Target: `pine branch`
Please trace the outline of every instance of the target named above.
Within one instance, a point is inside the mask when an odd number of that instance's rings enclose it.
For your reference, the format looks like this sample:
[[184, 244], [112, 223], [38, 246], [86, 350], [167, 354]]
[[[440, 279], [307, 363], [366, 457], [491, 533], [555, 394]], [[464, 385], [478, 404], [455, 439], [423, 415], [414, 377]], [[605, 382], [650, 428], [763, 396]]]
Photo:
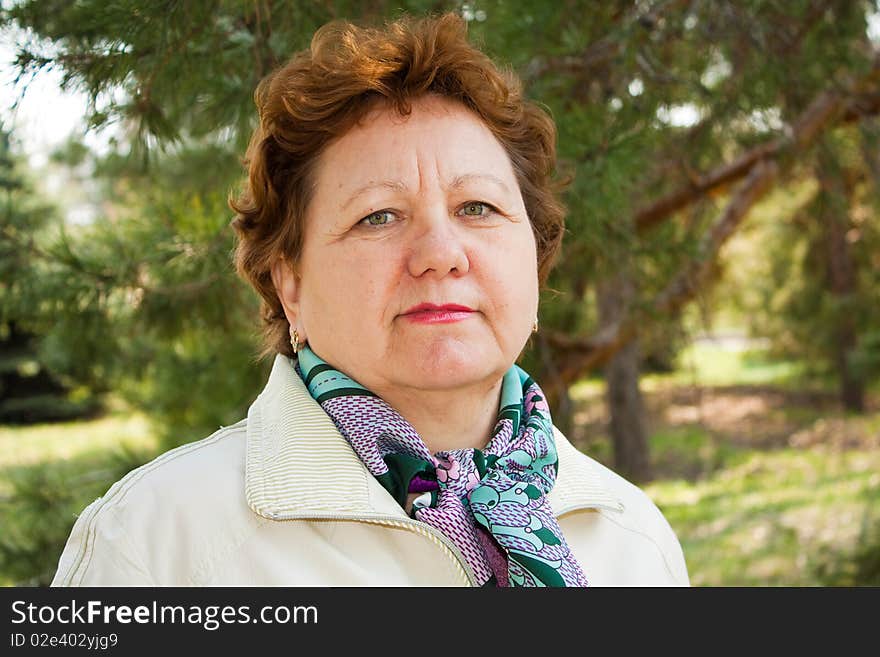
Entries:
[[605, 327], [588, 339], [580, 339], [552, 331], [546, 333], [547, 342], [558, 352], [565, 352], [564, 356], [556, 359], [565, 363], [559, 368], [560, 384], [566, 386], [578, 379], [583, 372], [600, 366], [637, 335], [639, 326], [644, 325], [653, 315], [674, 313], [694, 297], [711, 274], [713, 264], [721, 248], [734, 233], [750, 210], [771, 187], [779, 172], [779, 166], [772, 160], [758, 162], [752, 169], [746, 179], [732, 196], [724, 210], [705, 236], [697, 251], [697, 255], [683, 266], [666, 287], [645, 310], [634, 310], [616, 322]]
[[836, 89], [823, 91], [808, 106], [793, 124], [788, 135], [754, 147], [731, 162], [720, 165], [703, 176], [693, 175], [686, 185], [649, 204], [635, 213], [635, 224], [638, 232], [643, 233], [658, 225], [684, 208], [709, 194], [721, 193], [730, 185], [747, 176], [759, 161], [770, 159], [778, 160], [805, 150], [816, 140], [817, 136], [838, 122], [851, 122], [880, 112], [880, 90], [875, 89], [880, 77], [880, 58], [876, 58], [870, 73], [847, 93]]
[[[542, 57], [533, 58], [523, 73], [523, 79], [527, 84], [551, 74], [574, 74], [584, 77], [607, 66], [616, 58], [623, 54], [625, 45], [624, 40], [611, 33], [591, 43], [579, 54]], [[619, 31], [621, 33], [629, 32], [636, 28], [652, 30], [664, 14], [668, 14], [678, 6], [686, 5], [686, 0], [664, 0], [644, 9], [642, 5], [638, 6], [633, 14], [627, 17]], [[613, 23], [620, 22], [624, 17], [621, 13], [614, 17]]]
[[578, 379], [584, 372], [600, 366], [637, 335], [637, 328], [653, 315], [674, 313], [694, 297], [709, 276], [715, 258], [721, 247], [735, 231], [751, 208], [768, 190], [781, 170], [791, 166], [795, 155], [808, 149], [821, 134], [839, 122], [856, 121], [880, 111], [880, 92], [876, 88], [880, 78], [880, 55], [868, 74], [850, 88], [850, 92], [834, 89], [820, 93], [794, 123], [787, 136], [755, 147], [731, 162], [718, 166], [707, 175], [694, 177], [689, 185], [669, 194], [636, 213], [635, 220], [638, 232], [645, 232], [709, 193], [718, 193], [739, 180], [746, 179], [731, 198], [725, 210], [706, 235], [696, 257], [684, 264], [665, 289], [648, 307], [650, 311], [633, 311], [616, 323], [606, 326], [588, 338], [566, 335], [556, 331], [546, 331], [546, 341], [557, 353], [556, 361], [565, 363], [559, 369], [557, 385], [566, 386]]
[[708, 278], [712, 266], [722, 246], [738, 228], [750, 210], [766, 193], [771, 187], [779, 172], [779, 167], [774, 160], [757, 162], [746, 179], [732, 197], [723, 212], [707, 233], [698, 248], [696, 257], [685, 265], [653, 303], [654, 312], [671, 313], [680, 309], [682, 305], [693, 298], [699, 290], [702, 282]]

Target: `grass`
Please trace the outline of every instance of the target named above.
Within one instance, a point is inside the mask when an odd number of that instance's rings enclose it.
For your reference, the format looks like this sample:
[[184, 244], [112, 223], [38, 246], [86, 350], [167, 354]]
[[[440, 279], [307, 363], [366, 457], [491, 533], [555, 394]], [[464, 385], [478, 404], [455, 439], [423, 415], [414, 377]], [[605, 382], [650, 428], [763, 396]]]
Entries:
[[864, 518], [880, 498], [880, 451], [835, 451], [812, 448], [806, 450], [788, 449], [771, 452], [756, 452], [741, 457], [735, 465], [727, 464], [708, 477], [697, 481], [678, 480], [658, 481], [646, 486], [646, 491], [663, 511], [682, 543], [693, 585], [773, 585], [808, 586], [818, 584], [815, 571], [823, 554], [827, 552], [844, 554], [857, 543]]
[[158, 447], [145, 416], [117, 411], [100, 419], [23, 427], [0, 427], [0, 561], [0, 585], [7, 586], [18, 584], [45, 585], [51, 581], [61, 551], [78, 513], [126, 472], [148, 458]]
[[[670, 374], [645, 376], [642, 386], [650, 430], [650, 448], [656, 479], [642, 487], [663, 511], [681, 541], [693, 586], [810, 586], [824, 583], [819, 571], [831, 564], [849, 571], [872, 550], [880, 550], [880, 543], [865, 543], [865, 529], [880, 501], [880, 390], [874, 387], [866, 415], [852, 415], [839, 409], [833, 391], [803, 387], [798, 364], [774, 362], [760, 351], [733, 350], [705, 341], [682, 353], [682, 368]], [[46, 584], [77, 513], [144, 455], [159, 449], [145, 417], [118, 411], [98, 420], [28, 427], [0, 427], [0, 546], [7, 550], [0, 557], [0, 585]], [[613, 467], [612, 449], [605, 425], [604, 387], [601, 379], [588, 379], [571, 388], [577, 427], [570, 437], [581, 450]]]
[[[865, 545], [865, 527], [880, 523], [880, 456], [880, 391], [872, 388], [868, 412], [860, 416], [842, 411], [833, 390], [804, 385], [799, 380], [802, 370], [797, 364], [775, 362], [759, 350], [733, 350], [704, 341], [682, 353], [683, 368], [670, 374], [646, 376], [642, 385], [650, 430], [650, 451], [656, 479], [643, 487], [664, 513], [681, 541], [693, 586], [811, 586], [823, 584], [819, 571], [828, 566], [846, 570], [860, 549], [880, 552], [880, 544]], [[613, 467], [613, 451], [605, 422], [604, 388], [601, 379], [581, 382], [570, 391], [577, 408], [574, 442], [582, 451]]]
[[17, 427], [0, 425], [0, 501], [9, 495], [11, 488], [9, 473], [27, 468], [52, 464], [57, 467], [63, 467], [65, 463], [77, 462], [92, 467], [112, 460], [125, 450], [149, 451], [157, 448], [157, 442], [151, 434], [147, 418], [142, 415], [123, 412], [117, 412], [99, 419]]
[[[784, 389], [803, 389], [805, 369], [802, 364], [771, 359], [765, 350], [758, 348], [740, 350], [709, 342], [699, 342], [686, 347], [679, 355], [675, 372], [660, 374], [646, 374], [641, 377], [641, 387], [644, 392], [673, 385], [686, 386], [697, 384], [704, 386], [771, 385]], [[603, 379], [597, 375], [578, 381], [570, 390], [572, 398], [587, 397], [601, 393], [604, 389]]]
[[0, 468], [16, 465], [25, 465], [48, 461], [65, 460], [90, 452], [100, 452], [126, 445], [145, 448], [155, 446], [155, 442], [151, 435], [148, 420], [143, 415], [124, 412], [118, 412], [95, 420], [33, 425], [20, 427], [0, 426]]
[[677, 383], [681, 385], [688, 385], [696, 381], [705, 386], [762, 385], [769, 384], [782, 387], [797, 386], [802, 385], [801, 378], [805, 370], [801, 364], [788, 361], [779, 361], [769, 358], [765, 350], [759, 349], [737, 349], [706, 341], [693, 344], [683, 349], [678, 358], [678, 369], [671, 374], [645, 376], [643, 382], [645, 389], [649, 390], [656, 386]]

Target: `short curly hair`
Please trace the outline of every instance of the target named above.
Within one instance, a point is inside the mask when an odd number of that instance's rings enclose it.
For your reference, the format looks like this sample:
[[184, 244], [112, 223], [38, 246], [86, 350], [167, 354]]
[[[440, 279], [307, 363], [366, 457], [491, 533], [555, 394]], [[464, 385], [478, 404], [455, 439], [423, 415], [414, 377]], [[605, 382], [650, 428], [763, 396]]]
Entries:
[[235, 254], [236, 271], [262, 296], [261, 315], [264, 331], [263, 355], [293, 355], [288, 334], [290, 328], [271, 278], [272, 265], [283, 257], [295, 266], [301, 252], [306, 210], [312, 196], [314, 166], [329, 143], [343, 135], [380, 102], [386, 102], [403, 116], [410, 115], [412, 99], [432, 93], [459, 101], [481, 118], [509, 155], [536, 240], [539, 283], [544, 284], [560, 249], [564, 228], [565, 208], [559, 196], [565, 183], [556, 176], [556, 128], [547, 111], [523, 97], [521, 81], [511, 70], [497, 67], [488, 56], [467, 41], [467, 23], [454, 13], [428, 17], [403, 17], [380, 27], [359, 26], [345, 20], [328, 23], [315, 32], [309, 49], [296, 53], [289, 62], [262, 80], [254, 93], [260, 122], [252, 136], [245, 159], [249, 179], [240, 194], [228, 202], [236, 215], [232, 223], [238, 238]]

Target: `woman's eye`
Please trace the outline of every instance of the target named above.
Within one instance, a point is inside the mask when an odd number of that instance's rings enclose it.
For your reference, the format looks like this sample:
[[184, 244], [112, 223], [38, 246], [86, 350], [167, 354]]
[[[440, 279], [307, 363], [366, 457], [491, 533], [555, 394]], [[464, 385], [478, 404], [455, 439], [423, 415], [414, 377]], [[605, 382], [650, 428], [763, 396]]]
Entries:
[[491, 207], [484, 203], [480, 202], [468, 202], [462, 206], [461, 213], [466, 216], [483, 216], [487, 214], [491, 211]]
[[362, 224], [372, 226], [382, 226], [392, 222], [394, 218], [394, 214], [387, 210], [374, 212], [361, 219], [359, 223]]

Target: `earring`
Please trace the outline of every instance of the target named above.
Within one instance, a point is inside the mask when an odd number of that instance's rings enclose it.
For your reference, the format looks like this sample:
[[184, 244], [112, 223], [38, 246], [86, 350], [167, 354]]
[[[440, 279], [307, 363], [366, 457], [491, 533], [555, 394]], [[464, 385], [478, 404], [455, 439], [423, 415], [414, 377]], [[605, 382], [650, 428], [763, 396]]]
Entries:
[[538, 331], [538, 319], [536, 316], [534, 323], [532, 331], [533, 333], [537, 333]]
[[291, 326], [290, 331], [290, 340], [293, 350], [294, 354], [296, 354], [300, 348], [299, 337], [297, 330]]

